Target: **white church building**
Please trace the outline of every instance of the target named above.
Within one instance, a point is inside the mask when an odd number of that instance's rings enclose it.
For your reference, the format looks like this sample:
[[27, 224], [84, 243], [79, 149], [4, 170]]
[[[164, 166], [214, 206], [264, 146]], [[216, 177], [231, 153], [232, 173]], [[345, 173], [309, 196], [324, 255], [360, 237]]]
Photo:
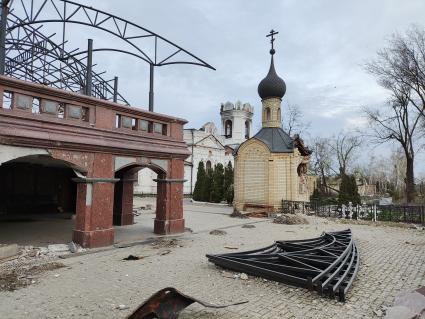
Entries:
[[[198, 165], [202, 160], [206, 168], [212, 167], [219, 163], [226, 167], [230, 161], [234, 167], [233, 150], [239, 145], [252, 136], [252, 127], [253, 107], [248, 103], [242, 104], [239, 100], [234, 104], [230, 102], [222, 103], [220, 108], [221, 122], [220, 132], [214, 123], [210, 122], [206, 123], [199, 129], [184, 129], [184, 139], [187, 144], [191, 154], [185, 161], [185, 172], [184, 195], [192, 195], [195, 186]], [[135, 194], [148, 195], [155, 195], [157, 188], [156, 182], [153, 180], [157, 178], [156, 173], [148, 169], [144, 169], [138, 172], [138, 180], [134, 187]]]

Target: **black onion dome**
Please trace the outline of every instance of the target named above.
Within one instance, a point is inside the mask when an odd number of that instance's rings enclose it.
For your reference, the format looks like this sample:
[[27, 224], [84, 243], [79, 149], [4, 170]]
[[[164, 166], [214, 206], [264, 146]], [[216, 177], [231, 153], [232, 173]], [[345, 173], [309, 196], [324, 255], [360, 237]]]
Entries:
[[271, 63], [269, 71], [266, 77], [259, 83], [258, 88], [258, 92], [259, 96], [263, 99], [271, 98], [273, 97], [282, 98], [286, 91], [286, 85], [283, 79], [278, 76], [275, 70], [274, 65], [273, 54], [271, 58]]

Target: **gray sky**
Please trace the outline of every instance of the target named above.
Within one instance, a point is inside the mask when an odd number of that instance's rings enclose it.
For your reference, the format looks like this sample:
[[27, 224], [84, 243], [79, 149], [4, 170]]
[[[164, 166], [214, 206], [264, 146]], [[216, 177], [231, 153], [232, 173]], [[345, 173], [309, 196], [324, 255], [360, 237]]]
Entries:
[[[261, 103], [256, 90], [258, 83], [267, 74], [269, 63], [269, 44], [265, 36], [271, 28], [279, 31], [276, 42], [276, 66], [278, 74], [287, 82], [287, 92], [283, 101], [299, 105], [308, 120], [312, 122], [311, 134], [331, 134], [342, 128], [351, 126], [362, 121], [358, 110], [361, 106], [379, 104], [386, 100], [386, 94], [361, 67], [366, 60], [375, 57], [376, 51], [385, 45], [385, 40], [396, 31], [402, 32], [412, 23], [421, 24], [425, 10], [425, 0], [343, 1], [338, 0], [282, 1], [231, 1], [227, 0], [213, 1], [147, 1], [119, 0], [120, 6], [114, 6], [115, 0], [96, 1], [96, 7], [115, 13], [150, 29], [170, 39], [216, 67], [217, 71], [191, 66], [166, 66], [156, 69], [155, 107], [157, 111], [187, 118], [191, 127], [199, 127], [205, 122], [213, 119], [218, 123], [220, 102], [239, 100], [253, 104], [255, 108], [254, 128], [259, 126]], [[122, 74], [120, 86], [133, 105], [147, 106], [148, 68], [140, 63], [125, 65], [121, 61], [117, 63], [124, 69], [118, 70], [112, 66], [106, 67], [109, 72]], [[128, 59], [117, 55], [116, 59]]]
[[[376, 57], [376, 52], [394, 32], [404, 32], [412, 23], [424, 27], [425, 0], [358, 0], [354, 1], [328, 0], [264, 0], [260, 1], [234, 0], [163, 0], [147, 1], [125, 0], [77, 1], [117, 15], [134, 22], [169, 39], [214, 66], [218, 71], [193, 66], [179, 65], [156, 68], [155, 87], [155, 111], [185, 118], [189, 121], [188, 127], [199, 127], [211, 119], [219, 125], [219, 107], [221, 102], [239, 100], [250, 103], [255, 106], [254, 129], [259, 129], [261, 104], [257, 91], [257, 84], [266, 75], [270, 62], [269, 43], [265, 36], [272, 28], [279, 31], [275, 44], [276, 50], [275, 63], [278, 74], [285, 80], [287, 87], [284, 103], [298, 104], [305, 116], [306, 121], [311, 121], [310, 135], [329, 136], [344, 128], [349, 129], [364, 122], [360, 110], [361, 106], [379, 105], [386, 100], [386, 92], [377, 85], [374, 79], [363, 70], [364, 61]], [[148, 107], [148, 65], [134, 58], [117, 54], [96, 53], [94, 61], [112, 77], [117, 74], [120, 78], [120, 90], [133, 106]], [[95, 38], [94, 47], [120, 44], [104, 34], [72, 27], [67, 30], [72, 43], [71, 47], [85, 47], [88, 36]]]

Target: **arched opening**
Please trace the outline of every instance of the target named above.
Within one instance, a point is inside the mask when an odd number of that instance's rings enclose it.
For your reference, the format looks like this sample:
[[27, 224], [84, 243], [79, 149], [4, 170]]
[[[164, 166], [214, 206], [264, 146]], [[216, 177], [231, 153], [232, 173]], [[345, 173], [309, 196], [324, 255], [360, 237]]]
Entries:
[[266, 108], [266, 119], [268, 122], [271, 118], [271, 112], [270, 108]]
[[209, 159], [206, 163], [206, 171], [210, 171], [212, 168], [212, 164], [210, 160]]
[[225, 123], [225, 137], [227, 138], [231, 138], [232, 136], [232, 121], [230, 120], [226, 120]]
[[154, 180], [165, 178], [166, 174], [160, 167], [153, 165], [144, 165], [134, 164], [120, 169], [115, 173], [115, 178], [120, 179], [115, 183], [114, 192], [113, 224], [115, 227], [115, 242], [140, 240], [145, 239], [152, 235], [154, 229], [153, 220], [156, 214], [158, 187], [158, 183]]
[[245, 139], [249, 139], [250, 135], [250, 123], [247, 119], [247, 121], [245, 121]]
[[281, 110], [279, 107], [277, 110], [277, 118], [280, 123], [281, 120]]
[[82, 175], [82, 170], [70, 163], [61, 160], [55, 159], [48, 155], [31, 155], [21, 157], [2, 163], [0, 169], [0, 243], [17, 243], [21, 245], [35, 245], [44, 246], [55, 243], [67, 243], [72, 241], [72, 232], [74, 228], [74, 216], [76, 212], [76, 195], [77, 185], [72, 179]]

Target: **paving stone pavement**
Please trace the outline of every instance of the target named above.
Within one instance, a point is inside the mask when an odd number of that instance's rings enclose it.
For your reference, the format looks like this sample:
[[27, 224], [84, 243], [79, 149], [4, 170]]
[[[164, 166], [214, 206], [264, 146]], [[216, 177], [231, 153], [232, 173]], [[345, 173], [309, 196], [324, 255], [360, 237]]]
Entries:
[[[309, 217], [310, 225], [282, 225], [259, 219], [239, 220], [240, 224], [235, 224], [235, 220], [223, 214], [191, 213], [190, 218], [201, 219], [191, 224], [202, 225], [205, 230], [210, 218], [223, 227], [229, 225], [224, 236], [211, 235], [206, 231], [187, 233], [170, 247], [162, 245], [142, 245], [61, 260], [67, 267], [43, 274], [32, 286], [12, 292], [0, 292], [0, 318], [124, 318], [155, 291], [171, 285], [187, 294], [210, 303], [223, 304], [245, 300], [249, 303], [216, 310], [194, 304], [184, 310], [179, 318], [372, 318], [378, 317], [373, 313], [383, 305], [390, 305], [397, 294], [402, 291], [409, 291], [425, 284], [425, 231], [392, 227], [341, 224], [315, 217]], [[351, 227], [360, 252], [361, 263], [359, 272], [345, 303], [323, 298], [316, 293], [304, 289], [249, 276], [248, 280], [229, 278], [228, 273], [208, 262], [204, 254], [230, 252], [224, 246], [237, 246], [239, 251], [262, 247], [276, 240], [286, 240], [316, 237], [324, 231], [339, 230]], [[121, 261], [130, 254], [146, 257], [137, 261]], [[255, 222], [255, 228], [241, 228], [242, 223]], [[120, 304], [128, 305], [130, 309], [122, 310], [115, 309]]]

